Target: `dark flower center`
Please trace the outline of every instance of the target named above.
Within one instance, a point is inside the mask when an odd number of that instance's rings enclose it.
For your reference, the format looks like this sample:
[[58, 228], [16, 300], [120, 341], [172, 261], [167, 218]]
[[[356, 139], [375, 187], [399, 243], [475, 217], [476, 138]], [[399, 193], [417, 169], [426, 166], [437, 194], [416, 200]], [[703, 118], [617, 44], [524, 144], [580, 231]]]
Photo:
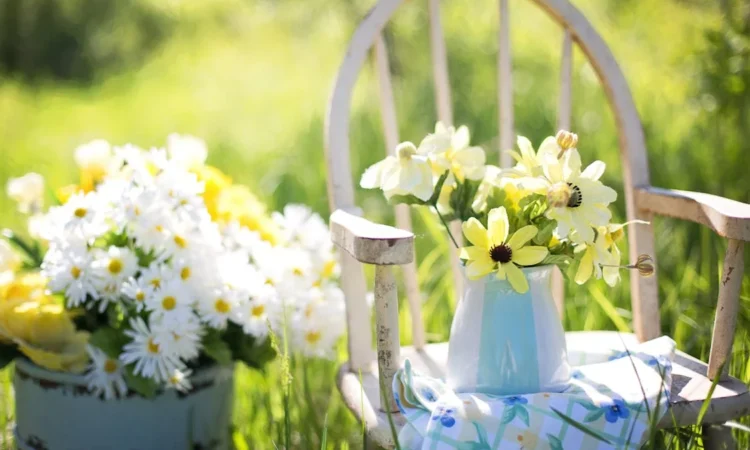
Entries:
[[570, 188], [571, 188], [571, 192], [570, 197], [567, 204], [567, 207], [574, 208], [579, 207], [582, 203], [583, 199], [581, 189], [577, 186], [571, 183], [567, 183]]
[[618, 413], [620, 411], [619, 406], [615, 405], [614, 404], [611, 408], [612, 411], [616, 413]]
[[498, 246], [492, 246], [490, 249], [490, 256], [493, 261], [500, 263], [507, 263], [511, 261], [512, 257], [512, 251], [510, 247], [506, 244], [502, 244]]

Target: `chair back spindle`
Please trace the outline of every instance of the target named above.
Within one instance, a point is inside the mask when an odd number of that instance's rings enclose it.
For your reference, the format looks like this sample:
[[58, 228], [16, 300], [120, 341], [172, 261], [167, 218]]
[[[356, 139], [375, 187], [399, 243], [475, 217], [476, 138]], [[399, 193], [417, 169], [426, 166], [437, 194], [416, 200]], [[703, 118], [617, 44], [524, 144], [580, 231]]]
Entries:
[[[399, 142], [399, 137], [392, 83], [389, 64], [387, 47], [382, 32], [378, 37], [375, 44], [375, 56], [378, 76], [381, 113], [385, 136], [386, 150], [388, 154], [395, 155], [395, 149]], [[425, 344], [425, 335], [421, 307], [422, 301], [419, 286], [416, 261], [413, 261], [401, 268], [405, 285], [411, 318], [413, 345], [420, 350]], [[409, 205], [398, 205], [394, 208], [396, 227], [408, 231], [412, 230], [411, 212]]]

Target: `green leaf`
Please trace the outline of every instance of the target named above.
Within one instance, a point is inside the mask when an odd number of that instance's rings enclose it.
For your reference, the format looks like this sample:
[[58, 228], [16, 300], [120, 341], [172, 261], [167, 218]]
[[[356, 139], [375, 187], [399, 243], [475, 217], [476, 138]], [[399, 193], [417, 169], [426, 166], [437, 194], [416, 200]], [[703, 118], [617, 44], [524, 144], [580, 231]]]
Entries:
[[18, 350], [15, 345], [9, 344], [0, 344], [0, 369], [4, 368], [14, 360], [18, 356], [20, 356], [20, 352]]
[[219, 365], [229, 365], [232, 361], [232, 352], [229, 345], [222, 338], [220, 331], [213, 329], [209, 329], [202, 339], [203, 352], [208, 356], [216, 361]]
[[550, 448], [550, 450], [564, 450], [562, 444], [561, 440], [557, 437], [553, 435], [548, 433], [547, 436], [548, 441]]
[[137, 375], [133, 372], [132, 367], [126, 366], [123, 374], [125, 382], [129, 388], [146, 398], [152, 398], [156, 395], [158, 388], [157, 383], [152, 379]]
[[553, 232], [557, 225], [555, 221], [548, 220], [544, 220], [540, 225], [542, 225], [537, 234], [533, 239], [533, 243], [537, 245], [542, 245], [546, 246], [549, 242], [552, 236]]
[[242, 328], [235, 324], [230, 323], [223, 335], [223, 339], [231, 350], [231, 355], [233, 360], [241, 361], [249, 367], [261, 369], [278, 355], [271, 344], [271, 340], [267, 338], [261, 341], [243, 332]]
[[588, 412], [586, 416], [584, 417], [583, 421], [587, 423], [593, 422], [597, 420], [603, 416], [604, 414], [604, 410], [602, 409], [596, 409], [598, 410], [593, 410]]
[[29, 261], [24, 265], [29, 269], [40, 268], [43, 261], [43, 256], [38, 243], [34, 243], [34, 245], [28, 243], [22, 238], [9, 229], [3, 229], [0, 234], [4, 237], [27, 257]]
[[554, 413], [558, 416], [565, 422], [573, 427], [594, 438], [610, 445], [612, 445], [612, 443], [604, 437], [599, 434], [595, 431], [575, 420], [566, 415], [554, 408], [551, 408]]
[[406, 195], [393, 195], [389, 200], [388, 198], [388, 203], [391, 205], [405, 204], [410, 205], [428, 205], [429, 203], [422, 200], [413, 195], [410, 194]]
[[507, 424], [511, 423], [514, 419], [516, 415], [516, 408], [514, 407], [506, 407], [503, 412], [501, 419], [501, 423], [503, 424]]
[[435, 207], [436, 207], [438, 199], [439, 199], [440, 193], [444, 184], [450, 173], [451, 172], [447, 171], [441, 175], [436, 184], [433, 193], [431, 197], [426, 203]]
[[556, 255], [550, 254], [542, 260], [541, 264], [552, 264], [557, 265], [563, 267], [569, 265], [572, 260], [571, 256], [565, 255]]
[[117, 359], [122, 352], [122, 348], [129, 342], [129, 338], [124, 334], [122, 330], [111, 328], [99, 328], [90, 335], [89, 344], [100, 349], [111, 358]]
[[517, 405], [514, 407], [516, 410], [516, 414], [520, 419], [528, 427], [530, 424], [529, 418], [529, 414], [526, 408], [521, 405]]

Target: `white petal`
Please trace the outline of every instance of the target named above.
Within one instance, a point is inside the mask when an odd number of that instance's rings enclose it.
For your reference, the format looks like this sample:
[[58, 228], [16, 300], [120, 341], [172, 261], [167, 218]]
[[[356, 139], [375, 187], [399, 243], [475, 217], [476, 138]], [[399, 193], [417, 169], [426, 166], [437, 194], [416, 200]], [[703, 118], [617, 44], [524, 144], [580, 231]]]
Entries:
[[599, 180], [599, 179], [605, 171], [606, 165], [604, 162], [597, 160], [592, 163], [585, 169], [581, 175], [582, 177], [587, 178], [593, 180]]

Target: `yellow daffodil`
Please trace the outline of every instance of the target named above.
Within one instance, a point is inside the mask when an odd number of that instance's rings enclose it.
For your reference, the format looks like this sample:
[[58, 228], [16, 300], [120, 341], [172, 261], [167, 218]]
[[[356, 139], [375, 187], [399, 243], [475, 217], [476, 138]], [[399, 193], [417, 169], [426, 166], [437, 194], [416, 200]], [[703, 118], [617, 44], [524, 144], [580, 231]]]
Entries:
[[614, 286], [620, 281], [620, 271], [621, 253], [617, 244], [624, 236], [624, 227], [631, 223], [648, 223], [643, 221], [637, 220], [619, 224], [613, 224], [597, 227], [597, 235], [593, 244], [580, 244], [576, 246], [574, 251], [578, 253], [583, 252], [575, 278], [576, 283], [583, 284], [594, 275], [598, 279], [603, 278], [609, 286]]
[[548, 254], [547, 248], [539, 246], [526, 246], [529, 240], [535, 237], [538, 231], [536, 226], [530, 225], [522, 227], [509, 237], [509, 225], [507, 213], [505, 207], [500, 207], [489, 211], [488, 226], [487, 230], [476, 218], [471, 218], [463, 224], [463, 232], [467, 239], [473, 246], [460, 249], [460, 257], [468, 261], [466, 272], [468, 277], [473, 280], [479, 279], [494, 271], [498, 279], [507, 279], [514, 290], [520, 293], [526, 293], [529, 288], [526, 278], [519, 266], [532, 266], [540, 263]]
[[218, 203], [221, 192], [231, 186], [232, 180], [218, 169], [207, 165], [203, 165], [192, 169], [200, 181], [204, 183], [204, 189], [203, 198], [209, 213], [214, 220], [218, 215]]
[[97, 139], [76, 148], [74, 155], [75, 160], [81, 171], [80, 180], [80, 188], [85, 192], [93, 191], [96, 185], [104, 179], [108, 172], [114, 158], [114, 154], [110, 145], [107, 141], [101, 139]]
[[7, 286], [14, 281], [16, 272], [20, 269], [22, 262], [21, 258], [15, 250], [11, 246], [8, 241], [4, 239], [0, 239], [0, 296], [5, 286]]

